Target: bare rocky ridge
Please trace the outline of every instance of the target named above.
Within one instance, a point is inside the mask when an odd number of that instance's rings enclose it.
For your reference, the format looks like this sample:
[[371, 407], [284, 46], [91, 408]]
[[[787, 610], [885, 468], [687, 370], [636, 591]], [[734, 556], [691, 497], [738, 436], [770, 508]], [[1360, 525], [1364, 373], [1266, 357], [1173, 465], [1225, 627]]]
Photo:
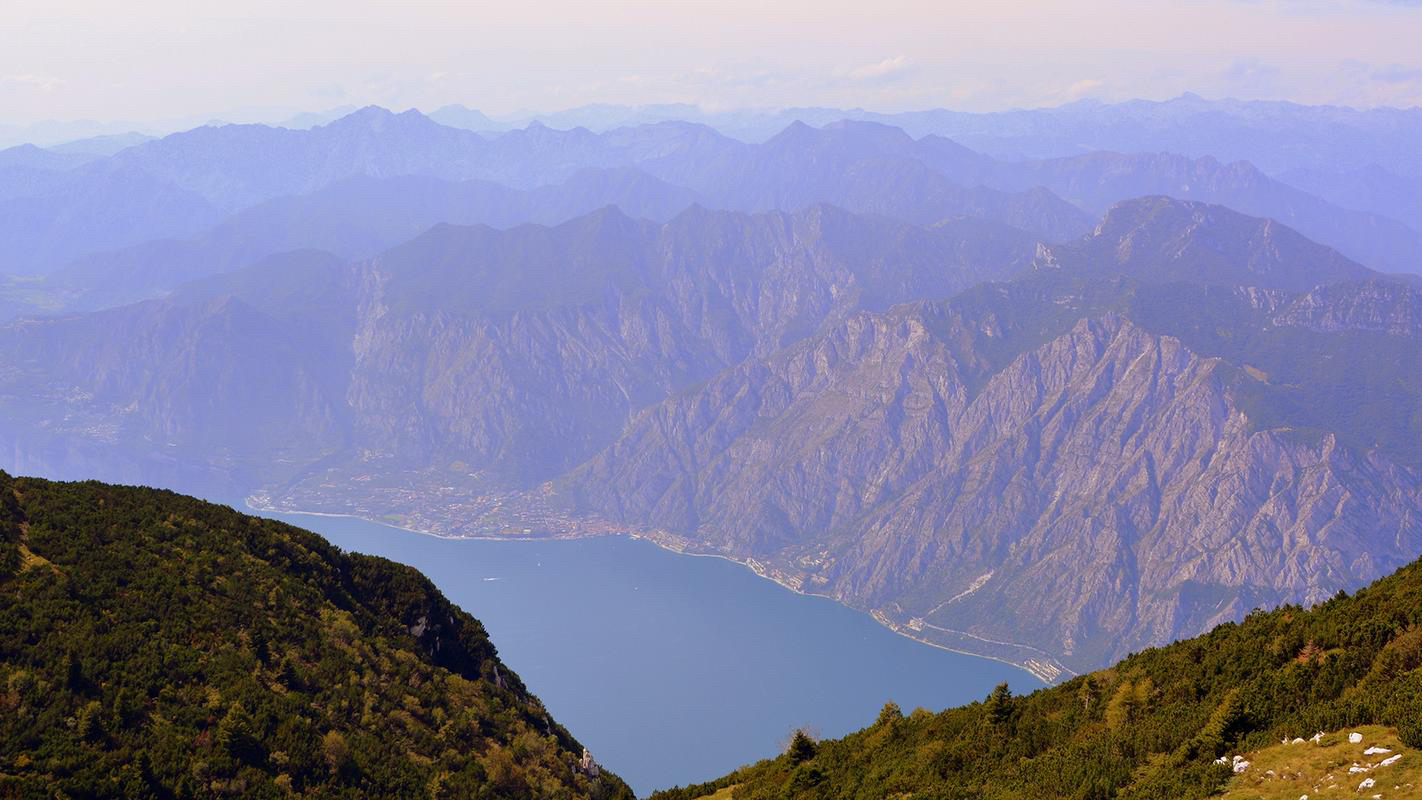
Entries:
[[1392, 282], [1375, 280], [1357, 284], [1321, 287], [1298, 299], [1280, 311], [1274, 321], [1279, 324], [1303, 327], [1322, 332], [1359, 331], [1379, 332], [1402, 336], [1422, 335], [1422, 290]]
[[1231, 397], [1232, 378], [1219, 360], [1199, 357], [1174, 337], [1152, 334], [1115, 313], [1083, 320], [1061, 335], [1016, 359], [974, 391], [981, 351], [956, 342], [999, 335], [990, 319], [965, 319], [933, 308], [855, 317], [824, 338], [725, 374], [694, 395], [674, 398], [640, 415], [619, 442], [568, 476], [559, 487], [580, 509], [677, 534], [686, 544], [760, 562], [792, 584], [866, 609], [928, 641], [1083, 669], [1281, 602], [1313, 602], [1386, 573], [1411, 559], [1422, 545], [1422, 476], [1412, 469], [1342, 445], [1332, 435], [1307, 443], [1278, 430], [1255, 430]]

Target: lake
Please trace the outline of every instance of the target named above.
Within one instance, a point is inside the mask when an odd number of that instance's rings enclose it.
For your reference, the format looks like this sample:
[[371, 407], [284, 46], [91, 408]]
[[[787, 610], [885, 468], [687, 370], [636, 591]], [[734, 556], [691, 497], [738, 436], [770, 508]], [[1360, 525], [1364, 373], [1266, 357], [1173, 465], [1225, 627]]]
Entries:
[[485, 624], [502, 658], [602, 765], [622, 776], [639, 793], [717, 777], [742, 764], [775, 754], [794, 727], [807, 726], [823, 736], [837, 736], [870, 724], [885, 701], [893, 698], [906, 712], [916, 706], [938, 709], [982, 698], [999, 681], [1009, 681], [1018, 692], [1042, 686], [1032, 675], [1007, 664], [933, 648], [893, 633], [865, 615], [824, 598], [800, 595], [722, 559], [678, 555], [641, 540], [613, 536], [576, 540], [514, 542], [440, 539], [352, 518], [286, 514], [273, 516], [319, 533], [344, 549], [388, 557], [420, 569], [453, 601]]

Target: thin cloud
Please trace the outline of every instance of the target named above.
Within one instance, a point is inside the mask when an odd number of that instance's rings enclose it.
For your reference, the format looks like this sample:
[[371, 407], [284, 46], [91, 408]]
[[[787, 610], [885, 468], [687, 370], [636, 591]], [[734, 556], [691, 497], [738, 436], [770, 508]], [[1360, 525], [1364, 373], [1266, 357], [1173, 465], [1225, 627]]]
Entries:
[[859, 66], [849, 71], [849, 77], [859, 80], [878, 80], [902, 74], [909, 69], [910, 63], [904, 55], [898, 55], [878, 62]]
[[1067, 87], [1064, 93], [1065, 98], [1072, 100], [1083, 98], [1103, 86], [1102, 80], [1089, 78], [1076, 81]]
[[1374, 70], [1371, 74], [1372, 80], [1388, 83], [1397, 83], [1422, 81], [1422, 68], [1406, 67], [1399, 65], [1390, 65]]
[[51, 91], [61, 86], [65, 83], [64, 79], [56, 77], [32, 74], [13, 74], [9, 75], [0, 75], [0, 85], [8, 85], [36, 89], [46, 92]]

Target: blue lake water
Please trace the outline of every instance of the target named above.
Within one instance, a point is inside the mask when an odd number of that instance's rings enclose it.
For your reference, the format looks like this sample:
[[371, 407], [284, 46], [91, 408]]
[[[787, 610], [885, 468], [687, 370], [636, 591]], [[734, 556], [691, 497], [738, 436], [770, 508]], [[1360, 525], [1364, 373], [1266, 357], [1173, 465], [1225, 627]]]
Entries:
[[807, 725], [823, 736], [838, 736], [869, 724], [885, 701], [937, 709], [982, 698], [998, 681], [1009, 681], [1018, 692], [1042, 686], [1032, 675], [1006, 664], [937, 649], [897, 635], [862, 614], [826, 599], [799, 595], [725, 560], [678, 555], [646, 542], [620, 537], [528, 542], [444, 540], [356, 519], [307, 515], [273, 515], [321, 534], [344, 549], [388, 557], [420, 569], [453, 601], [485, 623], [502, 658], [603, 765], [625, 778], [638, 793], [717, 777], [742, 764], [773, 755], [792, 729]]

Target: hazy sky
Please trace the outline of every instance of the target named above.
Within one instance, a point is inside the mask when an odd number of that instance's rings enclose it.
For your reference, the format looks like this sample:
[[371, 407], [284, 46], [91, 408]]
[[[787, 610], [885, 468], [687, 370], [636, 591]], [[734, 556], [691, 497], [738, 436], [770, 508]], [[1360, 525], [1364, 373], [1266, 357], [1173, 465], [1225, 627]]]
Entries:
[[861, 106], [884, 110], [939, 106], [979, 110], [1054, 104], [1078, 98], [1166, 98], [1187, 90], [1212, 97], [1271, 98], [1359, 105], [1422, 105], [1422, 0], [1078, 0], [1071, 2], [972, 0], [729, 0], [442, 2], [369, 3], [358, 0], [4, 0], [0, 30], [0, 124], [78, 118], [148, 121], [215, 116], [252, 120], [354, 103], [425, 109], [456, 101], [497, 115], [525, 109], [551, 110], [593, 102], [694, 102], [708, 107], [806, 105]]

